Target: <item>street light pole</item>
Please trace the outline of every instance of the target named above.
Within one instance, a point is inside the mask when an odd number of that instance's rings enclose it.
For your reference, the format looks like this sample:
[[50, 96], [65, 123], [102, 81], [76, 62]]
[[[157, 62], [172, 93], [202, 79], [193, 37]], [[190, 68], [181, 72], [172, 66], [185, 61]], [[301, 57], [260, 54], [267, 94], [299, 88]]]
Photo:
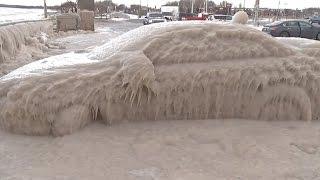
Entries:
[[208, 12], [208, 0], [206, 0], [206, 9], [205, 10], [207, 14]]
[[194, 0], [191, 0], [191, 13], [195, 12], [194, 11]]
[[255, 10], [254, 23], [257, 27], [258, 26], [258, 22], [259, 12], [259, 8], [260, 0], [256, 0], [255, 5]]
[[279, 20], [280, 10], [280, 0], [279, 0], [278, 7], [277, 16], [277, 20]]
[[141, 0], [140, 0], [139, 11], [139, 17], [143, 16], [141, 14], [142, 7], [141, 6]]
[[147, 1], [147, 12], [149, 12], [149, 7], [148, 0]]

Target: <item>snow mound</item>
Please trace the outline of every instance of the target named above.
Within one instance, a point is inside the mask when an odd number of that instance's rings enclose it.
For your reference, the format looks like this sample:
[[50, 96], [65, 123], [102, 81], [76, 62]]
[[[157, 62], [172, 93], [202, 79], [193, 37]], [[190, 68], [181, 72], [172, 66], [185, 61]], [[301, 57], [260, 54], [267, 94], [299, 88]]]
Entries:
[[233, 23], [242, 24], [247, 24], [247, 23], [249, 19], [248, 14], [246, 12], [242, 11], [238, 11], [233, 17], [233, 21], [232, 21]]
[[[174, 23], [168, 26], [158, 25], [152, 25], [143, 27], [128, 33], [95, 50], [88, 57], [101, 61], [95, 63], [57, 68], [48, 73], [21, 78], [5, 79], [0, 80], [0, 126], [11, 132], [33, 135], [62, 135], [71, 133], [85, 126], [90, 122], [100, 120], [107, 124], [111, 124], [126, 121], [191, 119], [238, 118], [264, 120], [305, 120], [309, 121], [320, 117], [319, 107], [320, 103], [320, 66], [319, 59], [299, 53], [295, 53], [292, 48], [261, 32], [248, 27], [237, 25], [220, 25], [209, 23], [195, 23]], [[116, 42], [120, 42], [117, 47], [112, 47]]]

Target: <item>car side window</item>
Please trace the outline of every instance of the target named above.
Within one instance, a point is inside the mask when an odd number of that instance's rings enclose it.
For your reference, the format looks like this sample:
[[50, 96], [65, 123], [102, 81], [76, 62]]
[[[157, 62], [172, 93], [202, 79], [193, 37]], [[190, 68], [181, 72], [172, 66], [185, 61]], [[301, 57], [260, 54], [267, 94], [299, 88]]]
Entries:
[[283, 23], [284, 28], [285, 27], [288, 27], [299, 26], [298, 23], [299, 22], [287, 22]]
[[305, 22], [300, 22], [300, 26], [306, 28], [310, 28], [313, 27], [309, 24]]

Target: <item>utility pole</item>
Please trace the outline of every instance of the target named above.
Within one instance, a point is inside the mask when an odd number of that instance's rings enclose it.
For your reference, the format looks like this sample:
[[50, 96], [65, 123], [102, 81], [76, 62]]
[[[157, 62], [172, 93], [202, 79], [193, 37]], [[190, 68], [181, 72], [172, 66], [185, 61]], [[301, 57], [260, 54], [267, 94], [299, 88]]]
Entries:
[[243, 8], [245, 11], [246, 4], [246, 0], [244, 0]]
[[279, 0], [278, 7], [277, 16], [277, 20], [279, 20], [280, 10], [280, 0]]
[[194, 11], [194, 0], [191, 0], [191, 13], [195, 12]]
[[141, 12], [142, 8], [141, 4], [141, 0], [140, 0], [139, 11], [139, 17], [143, 16], [142, 15]]
[[208, 13], [208, 0], [206, 0], [205, 12]]
[[147, 1], [147, 12], [149, 12], [149, 7], [148, 0]]
[[260, 0], [256, 0], [255, 4], [255, 8], [254, 23], [257, 27], [258, 25], [259, 12], [259, 8]]
[[44, 15], [46, 19], [48, 17], [47, 8], [46, 0], [44, 0]]

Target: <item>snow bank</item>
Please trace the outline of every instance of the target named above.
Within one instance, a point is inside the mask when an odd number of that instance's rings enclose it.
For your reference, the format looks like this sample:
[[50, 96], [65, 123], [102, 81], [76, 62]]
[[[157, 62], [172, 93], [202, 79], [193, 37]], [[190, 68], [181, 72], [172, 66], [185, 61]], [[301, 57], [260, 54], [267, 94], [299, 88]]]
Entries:
[[249, 19], [248, 14], [246, 12], [242, 11], [238, 11], [233, 17], [232, 23], [233, 21], [233, 23], [242, 24], [247, 24], [247, 23]]
[[[220, 25], [209, 23], [174, 23], [166, 26], [158, 24], [143, 27], [128, 33], [95, 50], [87, 57], [100, 61], [95, 63], [56, 68], [47, 73], [18, 78], [0, 80], [0, 126], [10, 132], [38, 135], [62, 135], [71, 133], [93, 121], [101, 120], [108, 124], [118, 123], [124, 121], [159, 120], [192, 119], [237, 118], [272, 120], [317, 120], [320, 116], [320, 80], [320, 66], [319, 59], [299, 53], [294, 52], [292, 48], [261, 32], [248, 27], [236, 25]], [[115, 47], [116, 42], [122, 42]]]
[[126, 14], [125, 12], [125, 15], [129, 16], [129, 19], [139, 19], [139, 16], [134, 14]]
[[111, 18], [112, 21], [127, 21], [129, 19], [123, 18]]
[[0, 64], [8, 60], [18, 54], [19, 52], [24, 51], [25, 55], [28, 56], [33, 55], [37, 53], [43, 49], [46, 39], [45, 34], [49, 35], [53, 33], [53, 26], [51, 22], [45, 21], [37, 22], [22, 23], [13, 25], [4, 26], [0, 26]]

